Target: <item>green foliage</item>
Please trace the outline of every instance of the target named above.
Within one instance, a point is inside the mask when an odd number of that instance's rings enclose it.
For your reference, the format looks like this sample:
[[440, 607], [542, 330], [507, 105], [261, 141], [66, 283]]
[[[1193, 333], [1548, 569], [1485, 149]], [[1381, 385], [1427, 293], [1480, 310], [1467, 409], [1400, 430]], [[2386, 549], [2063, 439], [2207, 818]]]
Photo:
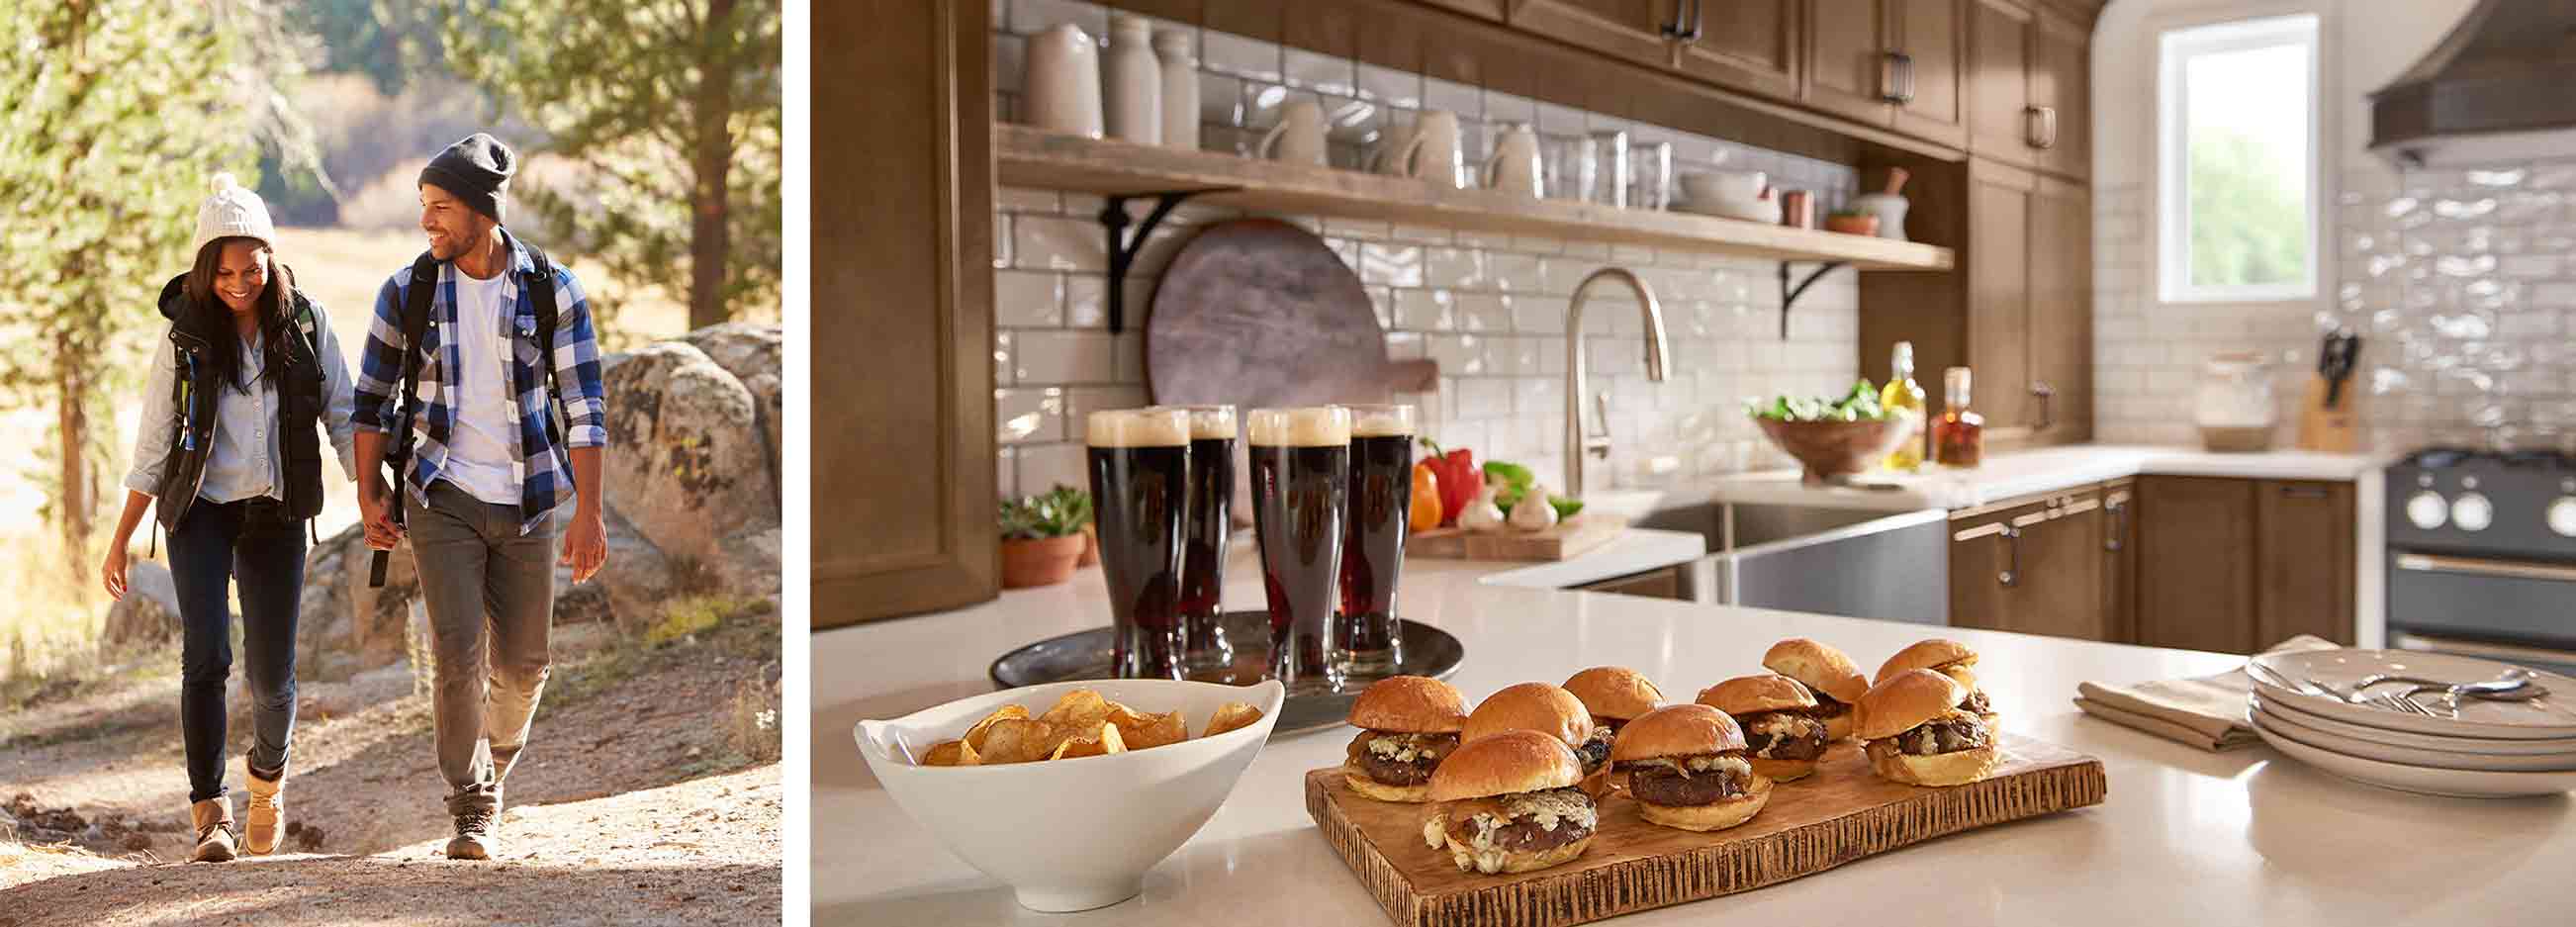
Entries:
[[2195, 286], [2234, 286], [2300, 283], [2307, 277], [2308, 218], [2297, 168], [2282, 163], [2273, 151], [2250, 136], [2220, 128], [2196, 126], [2189, 144], [2190, 283]]
[[1078, 532], [1091, 518], [1091, 501], [1088, 493], [1073, 487], [1059, 484], [1048, 493], [1002, 502], [999, 509], [999, 530], [1005, 539], [1040, 539], [1067, 536]]
[[1864, 378], [1856, 382], [1851, 391], [1838, 399], [1821, 397], [1811, 398], [1794, 397], [1783, 394], [1771, 400], [1754, 400], [1747, 403], [1746, 411], [1751, 417], [1790, 421], [1878, 421], [1890, 417], [1891, 412], [1881, 404], [1878, 391], [1868, 379]]
[[543, 149], [591, 168], [580, 190], [532, 184], [517, 197], [556, 228], [574, 230], [563, 250], [585, 254], [620, 279], [652, 282], [689, 302], [691, 328], [723, 321], [748, 304], [774, 305], [779, 297], [782, 250], [781, 15], [778, 0], [578, 0], [541, 4], [471, 0], [440, 7], [441, 37], [451, 68], [551, 137]]
[[327, 52], [320, 70], [365, 74], [386, 97], [402, 94], [420, 63], [440, 61], [444, 53], [433, 9], [410, 0], [294, 0], [296, 19], [318, 36]]

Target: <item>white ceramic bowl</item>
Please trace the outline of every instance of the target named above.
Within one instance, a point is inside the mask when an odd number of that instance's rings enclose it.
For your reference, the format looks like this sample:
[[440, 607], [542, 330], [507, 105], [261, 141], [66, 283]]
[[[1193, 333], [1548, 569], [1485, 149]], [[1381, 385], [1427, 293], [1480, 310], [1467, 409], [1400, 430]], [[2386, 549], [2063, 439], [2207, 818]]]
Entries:
[[[1281, 711], [1285, 689], [1275, 680], [1247, 687], [1163, 680], [1091, 680], [1031, 686], [962, 699], [889, 720], [861, 720], [854, 731], [859, 753], [896, 803], [960, 859], [1012, 887], [1020, 904], [1040, 912], [1080, 911], [1113, 904], [1141, 893], [1144, 874], [1188, 840], [1210, 819], [1264, 745]], [[926, 768], [913, 761], [938, 742], [958, 738], [974, 723], [1004, 704], [1021, 704], [1034, 715], [1045, 711], [1065, 692], [1086, 687], [1142, 712], [1183, 711], [1193, 737], [1180, 743], [1107, 756], [992, 766]], [[1262, 709], [1260, 722], [1213, 737], [1198, 737], [1218, 706], [1238, 700]]]

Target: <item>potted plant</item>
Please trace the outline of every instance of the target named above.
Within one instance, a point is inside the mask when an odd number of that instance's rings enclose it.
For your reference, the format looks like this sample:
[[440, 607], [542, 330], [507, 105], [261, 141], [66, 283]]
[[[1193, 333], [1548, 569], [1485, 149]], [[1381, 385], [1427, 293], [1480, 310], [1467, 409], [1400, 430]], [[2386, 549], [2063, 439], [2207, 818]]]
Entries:
[[1877, 234], [1879, 219], [1877, 215], [1849, 208], [1837, 210], [1828, 215], [1825, 225], [1826, 229], [1831, 232], [1868, 236], [1873, 236]]
[[1008, 589], [1056, 584], [1069, 579], [1086, 546], [1084, 527], [1090, 521], [1091, 507], [1087, 492], [1060, 484], [1045, 494], [1002, 502], [998, 516], [1002, 542], [1002, 585]]

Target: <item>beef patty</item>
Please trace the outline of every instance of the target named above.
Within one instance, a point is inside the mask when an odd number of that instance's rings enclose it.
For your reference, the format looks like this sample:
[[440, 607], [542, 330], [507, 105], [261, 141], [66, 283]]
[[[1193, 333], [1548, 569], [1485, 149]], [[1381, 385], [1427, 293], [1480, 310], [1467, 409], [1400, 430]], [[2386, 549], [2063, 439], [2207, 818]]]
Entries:
[[1610, 753], [1615, 742], [1615, 734], [1607, 728], [1596, 727], [1590, 737], [1576, 748], [1584, 774], [1588, 776], [1599, 770], [1609, 762]]
[[1811, 713], [1821, 719], [1829, 719], [1843, 716], [1850, 712], [1851, 706], [1838, 700], [1821, 690], [1812, 690], [1811, 694], [1819, 706]]
[[1738, 774], [1724, 770], [1685, 775], [1672, 768], [1660, 765], [1640, 768], [1631, 773], [1628, 791], [1639, 802], [1670, 807], [1690, 807], [1706, 805], [1743, 794], [1746, 785]]
[[1973, 718], [1950, 717], [1935, 720], [1905, 731], [1896, 737], [1899, 751], [1910, 755], [1927, 756], [1975, 749], [1992, 745], [1991, 735], [1983, 723]]
[[[1749, 754], [1764, 758], [1796, 761], [1818, 759], [1826, 749], [1826, 731], [1823, 724], [1803, 712], [1765, 712], [1748, 715], [1742, 719]], [[1789, 722], [1790, 731], [1754, 730], [1755, 725], [1765, 720], [1766, 716], [1777, 716]]]
[[[1346, 751], [1348, 759], [1359, 766], [1373, 780], [1391, 786], [1407, 787], [1426, 784], [1441, 759], [1456, 748], [1460, 735], [1456, 733], [1402, 733], [1362, 730], [1352, 741]], [[1383, 740], [1392, 745], [1392, 753], [1372, 749], [1371, 743]]]
[[[1490, 831], [1489, 844], [1496, 849], [1513, 852], [1541, 852], [1563, 846], [1591, 836], [1595, 828], [1570, 821], [1558, 820], [1552, 829], [1543, 826], [1531, 816], [1519, 816]], [[1462, 845], [1473, 845], [1478, 824], [1471, 816], [1465, 820], [1449, 822], [1448, 837]]]
[[1980, 715], [1993, 714], [1987, 695], [1981, 689], [1972, 691], [1958, 706], [1961, 710]]

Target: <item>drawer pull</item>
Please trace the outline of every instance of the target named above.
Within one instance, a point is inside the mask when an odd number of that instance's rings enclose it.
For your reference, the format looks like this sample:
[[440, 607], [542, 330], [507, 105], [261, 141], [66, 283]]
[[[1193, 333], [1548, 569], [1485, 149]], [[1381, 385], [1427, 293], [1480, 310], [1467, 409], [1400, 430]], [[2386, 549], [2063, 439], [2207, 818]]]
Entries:
[[2021, 528], [2013, 526], [2005, 526], [1999, 534], [2006, 548], [2007, 563], [2005, 569], [1998, 573], [1998, 580], [2001, 585], [2008, 588], [2017, 586], [2019, 575], [2019, 548], [2018, 541], [2022, 534]]
[[2416, 572], [2449, 573], [2464, 575], [2576, 582], [2576, 567], [2424, 554], [2401, 554], [2395, 560], [2396, 569]]

